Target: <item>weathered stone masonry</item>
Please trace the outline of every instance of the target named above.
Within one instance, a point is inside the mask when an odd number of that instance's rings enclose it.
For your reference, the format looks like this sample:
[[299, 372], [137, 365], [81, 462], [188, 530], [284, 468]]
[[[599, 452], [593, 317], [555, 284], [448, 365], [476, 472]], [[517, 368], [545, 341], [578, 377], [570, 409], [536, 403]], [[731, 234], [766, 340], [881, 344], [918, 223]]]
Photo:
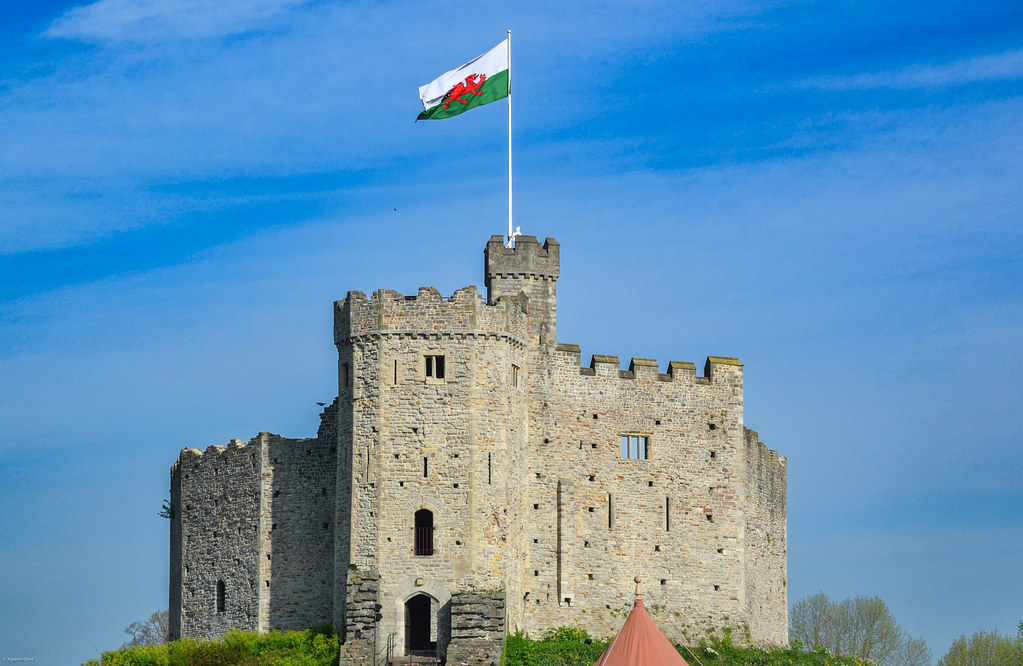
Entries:
[[422, 288], [415, 297], [380, 289], [369, 298], [356, 290], [335, 304], [335, 342], [338, 348], [338, 398], [324, 413], [317, 438], [296, 441], [264, 433], [247, 444], [184, 450], [172, 469], [171, 626], [173, 636], [214, 637], [231, 626], [262, 631], [306, 627], [327, 621], [347, 631], [342, 663], [364, 663], [413, 649], [435, 652], [453, 664], [497, 664], [504, 632], [521, 629], [535, 636], [562, 625], [577, 625], [598, 636], [617, 631], [631, 602], [629, 581], [639, 573], [647, 581], [646, 604], [665, 633], [676, 641], [699, 640], [709, 628], [734, 627], [737, 642], [787, 644], [785, 459], [770, 451], [744, 426], [742, 363], [727, 357], [708, 357], [701, 377], [693, 363], [670, 362], [662, 374], [656, 361], [634, 357], [624, 372], [616, 356], [595, 356], [583, 367], [578, 346], [556, 342], [556, 283], [560, 276], [558, 243], [522, 235], [510, 249], [495, 235], [485, 250], [486, 297], [470, 286], [445, 299], [433, 288]]

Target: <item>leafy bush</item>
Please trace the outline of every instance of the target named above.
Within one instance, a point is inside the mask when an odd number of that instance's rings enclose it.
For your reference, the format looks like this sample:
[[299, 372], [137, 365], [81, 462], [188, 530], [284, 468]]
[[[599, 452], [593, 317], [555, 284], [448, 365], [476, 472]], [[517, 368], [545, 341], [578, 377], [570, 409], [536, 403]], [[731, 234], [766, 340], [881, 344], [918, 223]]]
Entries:
[[306, 631], [276, 632], [260, 635], [256, 633], [231, 630], [221, 640], [205, 641], [184, 639], [163, 645], [128, 647], [104, 653], [100, 661], [92, 660], [82, 666], [337, 666], [340, 642], [337, 636], [329, 626], [320, 626]]
[[[675, 646], [690, 666], [867, 666], [868, 662], [846, 657], [836, 657], [822, 649], [812, 652], [805, 652], [797, 639], [789, 649], [766, 650], [738, 648], [731, 643], [731, 632], [726, 631], [724, 640], [713, 636], [709, 644], [705, 642], [696, 647]], [[501, 666], [551, 666], [593, 664], [605, 650], [609, 640], [592, 640], [586, 643], [589, 637], [585, 631], [577, 628], [562, 628], [549, 632], [541, 641], [526, 639], [521, 631], [507, 638]]]
[[502, 666], [538, 666], [591, 665], [600, 657], [607, 645], [607, 641], [592, 640], [584, 630], [570, 627], [564, 627], [548, 632], [541, 641], [535, 641], [525, 638], [521, 631], [507, 637], [502, 658]]

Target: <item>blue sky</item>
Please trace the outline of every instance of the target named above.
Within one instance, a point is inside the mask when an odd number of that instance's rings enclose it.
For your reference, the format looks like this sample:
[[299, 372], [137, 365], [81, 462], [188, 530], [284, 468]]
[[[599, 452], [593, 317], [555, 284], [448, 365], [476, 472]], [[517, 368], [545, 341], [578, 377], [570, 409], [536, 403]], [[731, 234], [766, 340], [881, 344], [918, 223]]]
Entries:
[[446, 122], [416, 123], [418, 86], [492, 47], [513, 29], [516, 225], [563, 244], [558, 337], [594, 353], [701, 362], [708, 354], [736, 356], [746, 363], [746, 422], [789, 459], [789, 601], [823, 590], [831, 596], [880, 595], [910, 634], [925, 637], [937, 660], [956, 636], [983, 628], [1015, 633], [1023, 595], [1023, 435], [1019, 415], [1023, 361], [1023, 11], [1016, 2], [749, 2], [519, 3], [511, 10], [480, 3], [146, 0], [101, 0], [92, 4], [11, 1], [0, 5], [0, 600], [0, 656], [29, 656], [44, 664], [79, 663], [123, 642], [125, 625], [167, 605], [167, 522], [157, 516], [178, 451], [271, 431], [295, 437], [315, 434], [318, 406], [337, 393], [330, 303], [352, 289], [438, 287], [444, 294], [481, 281], [481, 251], [488, 236], [506, 229], [505, 110], [503, 101]]

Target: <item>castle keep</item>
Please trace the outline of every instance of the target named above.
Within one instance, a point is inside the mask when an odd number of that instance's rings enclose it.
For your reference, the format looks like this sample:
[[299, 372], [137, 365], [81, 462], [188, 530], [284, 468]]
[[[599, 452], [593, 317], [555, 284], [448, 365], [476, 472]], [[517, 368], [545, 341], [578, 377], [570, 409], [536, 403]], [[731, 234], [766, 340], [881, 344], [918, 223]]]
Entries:
[[289, 439], [263, 432], [249, 442], [184, 450], [171, 470], [170, 637], [215, 637], [232, 627], [262, 631], [306, 628], [327, 622], [346, 632], [341, 663], [368, 664], [413, 652], [433, 652], [453, 664], [497, 664], [505, 632], [523, 630], [534, 637], [559, 626], [578, 626], [599, 637], [615, 633], [632, 604], [632, 577], [643, 576], [647, 606], [666, 636], [677, 642], [694, 642], [728, 626], [734, 641], [761, 646], [787, 644], [786, 543], [786, 461], [761, 443], [743, 419], [743, 365], [734, 358], [708, 356], [701, 377], [693, 363], [633, 358], [624, 371], [618, 357], [597, 355], [581, 366], [579, 346], [556, 341], [556, 285], [560, 274], [558, 242], [521, 235], [512, 249], [494, 235], [485, 247], [485, 296], [470, 285], [445, 300], [435, 288], [422, 288], [415, 297], [380, 289], [370, 298], [356, 290], [334, 304], [334, 337], [338, 352], [338, 397], [322, 414], [317, 438]]

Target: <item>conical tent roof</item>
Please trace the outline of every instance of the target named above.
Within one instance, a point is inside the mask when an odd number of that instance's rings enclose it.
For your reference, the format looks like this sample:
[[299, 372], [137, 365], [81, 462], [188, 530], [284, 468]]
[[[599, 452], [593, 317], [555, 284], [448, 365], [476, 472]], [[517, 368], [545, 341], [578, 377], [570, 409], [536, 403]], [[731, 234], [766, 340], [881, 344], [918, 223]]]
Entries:
[[656, 625], [644, 607], [640, 590], [640, 578], [636, 576], [636, 598], [634, 606], [622, 628], [598, 660], [593, 666], [689, 666]]

